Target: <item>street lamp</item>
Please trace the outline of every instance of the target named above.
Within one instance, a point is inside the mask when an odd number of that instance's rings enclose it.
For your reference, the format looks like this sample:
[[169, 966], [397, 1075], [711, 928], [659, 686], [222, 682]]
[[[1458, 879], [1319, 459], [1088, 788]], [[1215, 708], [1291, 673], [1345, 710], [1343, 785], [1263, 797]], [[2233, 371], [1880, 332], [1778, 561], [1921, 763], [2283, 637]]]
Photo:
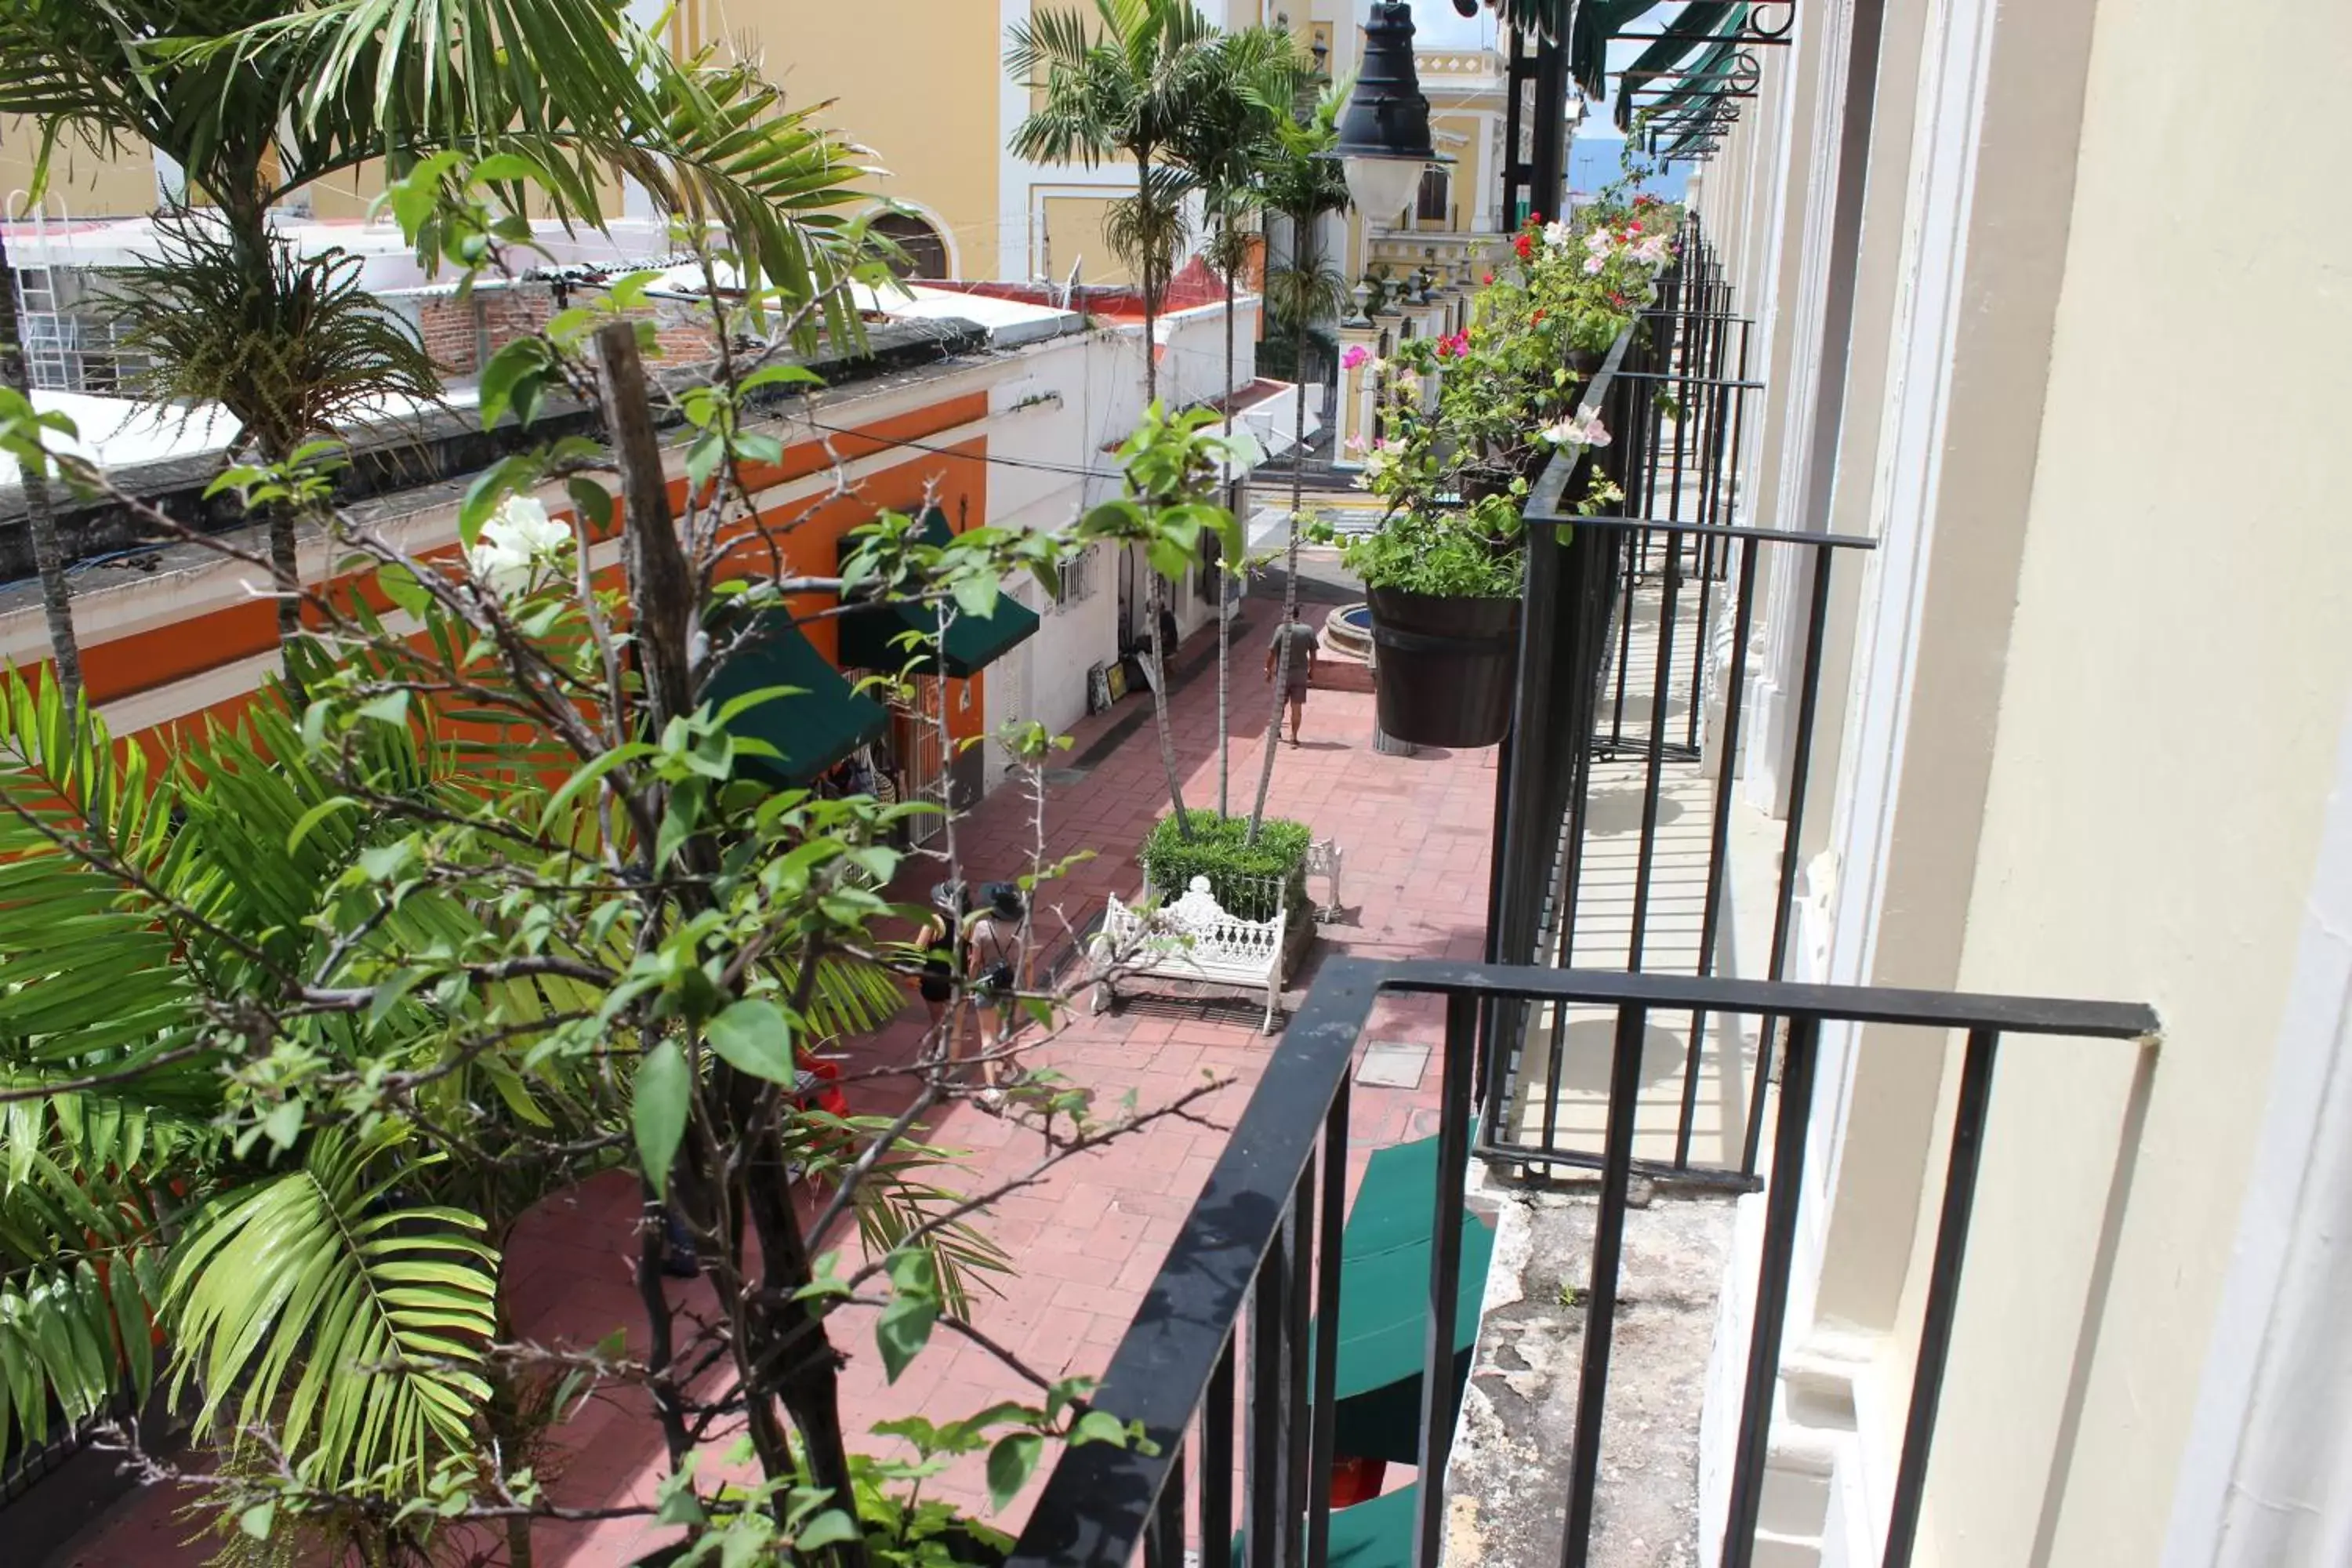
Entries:
[[1421, 90], [1412, 46], [1415, 30], [1408, 0], [1374, 0], [1365, 29], [1365, 47], [1357, 82], [1339, 127], [1339, 141], [1331, 154], [1342, 160], [1351, 199], [1366, 223], [1392, 221], [1413, 199], [1425, 168], [1450, 161], [1435, 153], [1430, 132], [1428, 101]]

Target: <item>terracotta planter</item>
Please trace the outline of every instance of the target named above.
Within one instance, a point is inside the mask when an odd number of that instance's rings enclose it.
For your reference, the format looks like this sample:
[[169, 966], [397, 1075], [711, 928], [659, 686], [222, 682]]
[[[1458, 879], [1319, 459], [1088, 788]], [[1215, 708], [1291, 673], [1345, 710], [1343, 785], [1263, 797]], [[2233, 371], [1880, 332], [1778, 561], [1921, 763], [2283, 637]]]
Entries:
[[1418, 745], [1451, 748], [1481, 747], [1499, 743], [1509, 728], [1517, 664], [1519, 600], [1516, 598], [1454, 598], [1376, 588], [1370, 591], [1375, 652], [1375, 686], [1381, 731], [1394, 739]]

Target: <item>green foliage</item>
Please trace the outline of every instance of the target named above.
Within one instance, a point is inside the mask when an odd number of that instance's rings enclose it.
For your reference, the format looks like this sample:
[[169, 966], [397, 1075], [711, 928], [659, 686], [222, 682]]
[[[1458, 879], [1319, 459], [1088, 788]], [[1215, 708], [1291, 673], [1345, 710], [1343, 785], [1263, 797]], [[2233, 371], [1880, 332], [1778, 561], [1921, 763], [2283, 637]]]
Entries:
[[1306, 824], [1285, 819], [1265, 819], [1255, 843], [1249, 842], [1249, 819], [1238, 816], [1225, 817], [1210, 811], [1195, 811], [1190, 815], [1190, 837], [1181, 833], [1174, 816], [1160, 818], [1142, 847], [1140, 859], [1152, 888], [1170, 900], [1181, 894], [1195, 876], [1206, 876], [1222, 908], [1245, 920], [1267, 920], [1275, 914], [1277, 898], [1284, 898], [1296, 919], [1306, 907], [1304, 860], [1313, 834]]
[[490, 1390], [480, 1371], [494, 1325], [498, 1253], [480, 1239], [484, 1222], [471, 1212], [404, 1198], [402, 1166], [382, 1157], [406, 1136], [391, 1128], [362, 1140], [328, 1128], [310, 1143], [299, 1168], [233, 1190], [200, 1212], [175, 1251], [166, 1302], [177, 1332], [175, 1392], [199, 1377], [205, 1397], [197, 1420], [208, 1427], [222, 1421], [235, 1395], [235, 1426], [247, 1429], [273, 1418], [287, 1447], [314, 1452], [328, 1473], [371, 1476], [378, 1485], [418, 1485], [442, 1453], [467, 1448], [473, 1421]]
[[1374, 532], [1349, 538], [1342, 547], [1343, 563], [1369, 587], [1450, 597], [1506, 598], [1518, 595], [1524, 571], [1524, 554], [1515, 538], [1500, 538], [1474, 514], [1450, 510], [1393, 514]]
[[207, 216], [181, 214], [159, 221], [160, 252], [142, 258], [135, 282], [115, 287], [108, 302], [127, 348], [152, 364], [145, 394], [164, 403], [222, 405], [267, 456], [282, 459], [307, 439], [336, 433], [395, 399], [424, 401], [437, 396], [438, 377], [415, 332], [387, 315], [360, 285], [361, 259], [335, 248], [306, 258], [285, 237], [240, 235]]

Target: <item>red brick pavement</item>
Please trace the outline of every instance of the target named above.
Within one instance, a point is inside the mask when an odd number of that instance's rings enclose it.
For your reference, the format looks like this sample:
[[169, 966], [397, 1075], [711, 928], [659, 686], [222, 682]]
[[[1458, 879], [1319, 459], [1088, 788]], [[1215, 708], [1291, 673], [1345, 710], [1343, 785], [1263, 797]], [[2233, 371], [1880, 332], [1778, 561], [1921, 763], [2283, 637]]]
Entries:
[[[997, 1205], [985, 1227], [1017, 1265], [975, 1309], [976, 1324], [1048, 1376], [1098, 1373], [1108, 1362], [1278, 1037], [1260, 1038], [1254, 1005], [1150, 998], [1098, 1018], [1079, 1010], [1034, 1059], [1097, 1089], [1107, 1106], [1130, 1089], [1148, 1109], [1215, 1077], [1233, 1080], [1199, 1109], [1215, 1126], [1159, 1121], [1108, 1149], [1071, 1161]], [[1383, 957], [1477, 957], [1483, 931], [1494, 752], [1383, 756], [1371, 749], [1372, 697], [1360, 691], [1324, 688], [1309, 699], [1303, 747], [1278, 750], [1270, 806], [1344, 847], [1346, 920], [1323, 927], [1318, 950]], [[506, 1268], [507, 1307], [523, 1336], [544, 1342], [590, 1343], [622, 1327], [642, 1346], [630, 1269], [635, 1187], [616, 1172], [546, 1205], [511, 1239]], [[1108, 892], [1131, 893], [1140, 881], [1136, 851], [1167, 802], [1155, 731], [1148, 721], [1078, 779], [1049, 787], [1047, 858], [1091, 847], [1097, 855], [1040, 900], [1043, 925], [1084, 926]], [[942, 1330], [894, 1388], [885, 1384], [865, 1311], [835, 1318], [835, 1340], [848, 1354], [843, 1394], [854, 1436], [879, 1419], [912, 1412], [949, 1420], [1027, 1391], [990, 1355]], [[657, 1438], [642, 1405], [622, 1397], [593, 1404], [562, 1429], [557, 1500], [584, 1509], [649, 1498], [662, 1465]], [[1359, 1086], [1352, 1099], [1350, 1186], [1372, 1149], [1433, 1131], [1441, 1006], [1423, 1000], [1383, 1003], [1366, 1037], [1431, 1045], [1433, 1062], [1413, 1090]], [[1255, 793], [1268, 696], [1262, 676], [1263, 642], [1277, 605], [1255, 597], [1235, 637], [1231, 798], [1244, 810]], [[161, 1491], [139, 1499], [68, 1562], [78, 1568], [148, 1568], [203, 1558], [179, 1543], [188, 1531]], [[1025, 1172], [1043, 1150], [1035, 1130], [956, 1105], [930, 1125], [932, 1142], [964, 1152], [962, 1184], [973, 1191]], [[1188, 805], [1214, 805], [1215, 686], [1211, 637], [1200, 634], [1184, 649], [1192, 674], [1171, 698]], [[1010, 788], [990, 797], [958, 826], [959, 849], [974, 881], [1025, 869], [1031, 803]], [[600, 1568], [631, 1563], [667, 1534], [632, 1520], [540, 1526], [534, 1542], [540, 1568]], [[845, 1073], [912, 1058], [924, 1015], [911, 1005], [887, 1031], [848, 1053]], [[856, 1109], [887, 1112], [908, 1090], [886, 1079], [856, 1086]], [[1080, 725], [1066, 760], [1077, 757], [1148, 695]], [[983, 1498], [976, 1464], [942, 1479], [940, 1494], [979, 1508]], [[698, 1281], [672, 1287], [680, 1306], [709, 1306], [709, 1287]], [[909, 898], [938, 877], [937, 866], [915, 865], [904, 879]], [[1025, 1498], [995, 1522], [1017, 1530]]]

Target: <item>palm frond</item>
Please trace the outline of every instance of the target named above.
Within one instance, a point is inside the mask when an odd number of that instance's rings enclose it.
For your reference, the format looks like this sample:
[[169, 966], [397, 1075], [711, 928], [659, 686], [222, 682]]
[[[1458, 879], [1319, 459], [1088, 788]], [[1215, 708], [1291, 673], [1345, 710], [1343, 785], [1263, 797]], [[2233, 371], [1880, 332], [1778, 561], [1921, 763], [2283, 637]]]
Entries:
[[36, 684], [12, 669], [0, 679], [0, 1061], [123, 1068], [192, 1026], [191, 1003], [158, 902], [137, 884], [159, 868], [168, 837], [169, 792], [154, 787], [138, 748], [116, 745], [94, 714], [62, 702], [53, 684]]
[[13, 1101], [0, 1124], [0, 1450], [47, 1441], [54, 1412], [71, 1428], [103, 1414], [122, 1414], [144, 1402], [152, 1385], [156, 1363], [154, 1325], [160, 1300], [161, 1248], [157, 1242], [152, 1165], [184, 1153], [195, 1139], [181, 1140], [181, 1128], [149, 1136], [161, 1120], [64, 1096], [55, 1102]]
[[337, 248], [306, 258], [280, 236], [246, 236], [206, 215], [183, 209], [159, 223], [160, 253], [144, 258], [135, 283], [118, 288], [111, 302], [124, 343], [152, 364], [147, 394], [160, 401], [223, 405], [268, 456], [280, 459], [308, 439], [338, 435], [392, 399], [429, 400], [438, 395], [437, 374], [415, 333], [384, 313], [360, 283], [361, 260]]
[[317, 1134], [298, 1169], [236, 1189], [201, 1211], [173, 1256], [166, 1294], [168, 1320], [180, 1343], [173, 1389], [199, 1378], [205, 1396], [197, 1423], [218, 1436], [270, 1418], [289, 1447], [314, 1450], [326, 1475], [350, 1487], [386, 1470], [403, 1485], [419, 1484], [440, 1454], [470, 1447], [470, 1428], [489, 1392], [480, 1370], [493, 1326], [499, 1254], [480, 1239], [481, 1220], [459, 1209], [408, 1204], [401, 1189], [419, 1176], [394, 1131], [362, 1139], [333, 1127]]

